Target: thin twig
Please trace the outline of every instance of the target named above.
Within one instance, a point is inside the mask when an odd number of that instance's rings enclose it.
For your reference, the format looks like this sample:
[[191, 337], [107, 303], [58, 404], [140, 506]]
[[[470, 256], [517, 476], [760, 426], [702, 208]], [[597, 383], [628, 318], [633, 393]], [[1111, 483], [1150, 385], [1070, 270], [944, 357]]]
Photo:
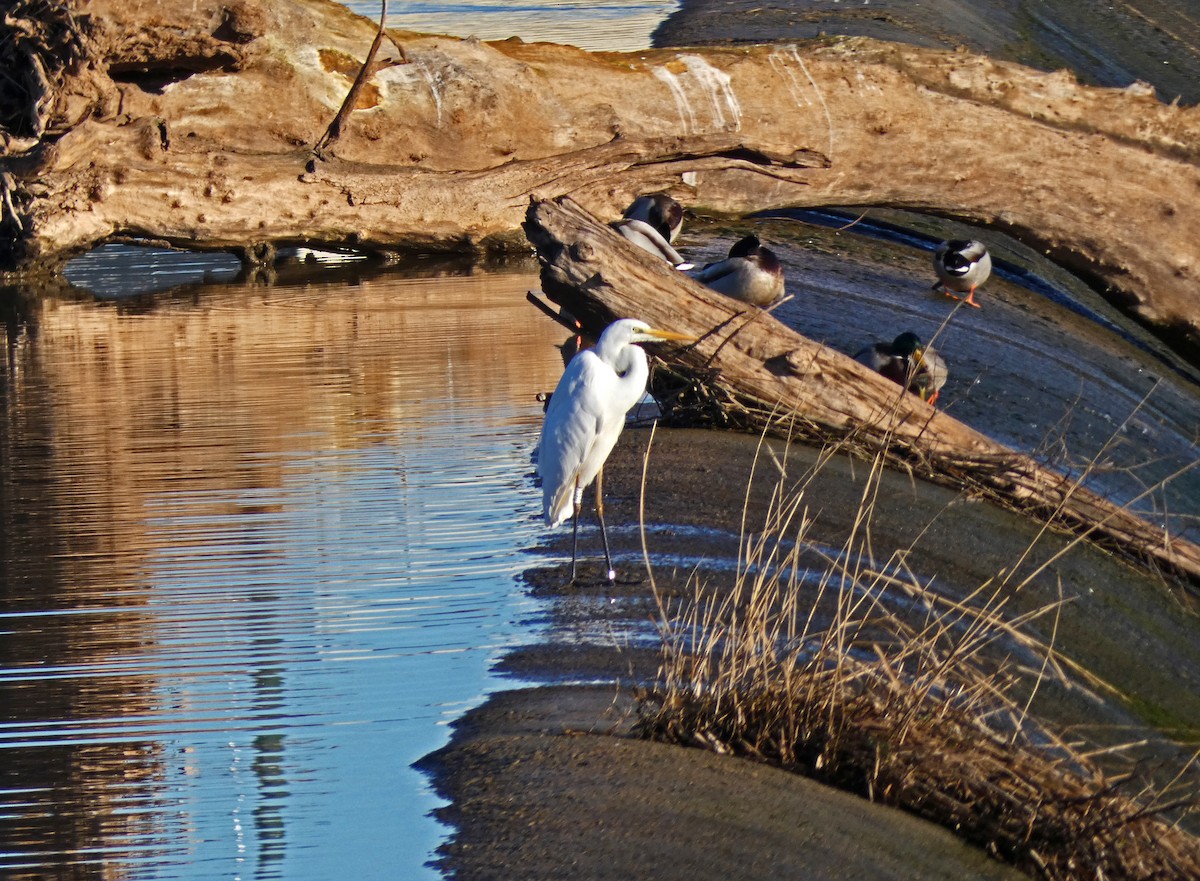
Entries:
[[[350, 88], [337, 114], [312, 149], [311, 155], [314, 160], [324, 160], [328, 149], [333, 146], [341, 136], [350, 114], [355, 108], [359, 95], [367, 80], [373, 71], [374, 60], [386, 34], [385, 24], [387, 12], [387, 0], [382, 0], [378, 30], [364, 62]], [[393, 44], [400, 50], [402, 58], [406, 61], [402, 47], [393, 40]]]

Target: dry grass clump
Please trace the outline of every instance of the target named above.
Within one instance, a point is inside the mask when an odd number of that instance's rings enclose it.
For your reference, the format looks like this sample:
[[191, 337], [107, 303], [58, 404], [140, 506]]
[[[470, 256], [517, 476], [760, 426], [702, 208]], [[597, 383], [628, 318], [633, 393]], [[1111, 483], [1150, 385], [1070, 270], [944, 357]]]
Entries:
[[[803, 497], [810, 477], [788, 492], [778, 483], [763, 532], [744, 537], [735, 585], [722, 598], [696, 584], [693, 596], [678, 608], [663, 608], [663, 659], [657, 682], [642, 694], [640, 729], [645, 736], [754, 758], [807, 774], [934, 820], [1005, 861], [1045, 879], [1200, 879], [1200, 846], [1195, 838], [1163, 816], [1186, 805], [1163, 794], [1125, 794], [1078, 745], [1068, 744], [1028, 716], [1031, 694], [1046, 677], [1065, 677], [1050, 649], [1022, 632], [1032, 616], [1054, 621], [1055, 605], [1024, 618], [1005, 614], [1013, 584], [988, 584], [964, 600], [948, 599], [920, 583], [903, 563], [911, 548], [876, 566], [871, 552], [870, 525], [882, 463], [877, 458], [851, 534], [839, 551], [815, 551], [805, 540], [809, 525]], [[1041, 672], [1022, 683], [1010, 656]]]

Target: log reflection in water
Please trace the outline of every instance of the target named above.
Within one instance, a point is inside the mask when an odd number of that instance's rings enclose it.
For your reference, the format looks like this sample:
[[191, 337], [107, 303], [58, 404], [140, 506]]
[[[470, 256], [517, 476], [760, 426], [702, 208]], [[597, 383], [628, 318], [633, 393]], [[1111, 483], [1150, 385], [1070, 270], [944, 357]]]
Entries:
[[523, 298], [534, 277], [481, 275], [419, 280], [392, 276], [275, 287], [231, 286], [106, 303], [68, 296], [25, 302], [9, 316], [9, 356], [1, 368], [3, 446], [0, 647], [0, 874], [24, 866], [60, 877], [93, 877], [99, 863], [127, 877], [216, 877], [253, 867], [257, 877], [278, 877], [285, 858], [302, 854], [314, 877], [336, 877], [403, 840], [399, 863], [419, 878], [439, 831], [423, 814], [435, 804], [409, 763], [441, 741], [440, 723], [480, 697], [494, 647], [516, 638], [526, 601], [512, 578], [541, 529], [526, 473], [541, 411], [533, 395], [558, 380], [557, 330], [533, 316]]

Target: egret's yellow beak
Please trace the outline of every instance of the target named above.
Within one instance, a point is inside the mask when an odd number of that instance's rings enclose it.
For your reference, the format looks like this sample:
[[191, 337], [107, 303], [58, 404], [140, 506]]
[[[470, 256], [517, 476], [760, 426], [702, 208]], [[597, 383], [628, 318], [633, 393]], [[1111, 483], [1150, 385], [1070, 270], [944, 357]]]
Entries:
[[652, 328], [644, 332], [649, 336], [653, 337], [657, 340], [669, 340], [685, 342], [696, 342], [698, 338], [691, 335], [678, 333], [670, 331], [655, 329]]

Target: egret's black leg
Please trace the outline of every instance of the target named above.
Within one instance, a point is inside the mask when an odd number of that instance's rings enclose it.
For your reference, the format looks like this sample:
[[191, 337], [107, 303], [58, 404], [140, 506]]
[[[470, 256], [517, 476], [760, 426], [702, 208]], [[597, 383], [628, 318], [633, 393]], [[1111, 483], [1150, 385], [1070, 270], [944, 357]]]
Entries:
[[576, 579], [576, 569], [579, 519], [581, 496], [577, 480], [576, 485], [573, 491], [574, 509], [572, 518], [573, 522], [572, 552], [571, 571], [570, 583], [574, 583]]
[[595, 492], [596, 508], [601, 530], [604, 551], [607, 568], [607, 579], [609, 583], [615, 582], [615, 571], [612, 563], [603, 512], [602, 485], [603, 467], [598, 471], [595, 481]]
[[574, 583], [576, 579], [576, 569], [577, 547], [579, 513], [577, 508], [573, 517], [572, 561], [571, 562], [570, 583]]

